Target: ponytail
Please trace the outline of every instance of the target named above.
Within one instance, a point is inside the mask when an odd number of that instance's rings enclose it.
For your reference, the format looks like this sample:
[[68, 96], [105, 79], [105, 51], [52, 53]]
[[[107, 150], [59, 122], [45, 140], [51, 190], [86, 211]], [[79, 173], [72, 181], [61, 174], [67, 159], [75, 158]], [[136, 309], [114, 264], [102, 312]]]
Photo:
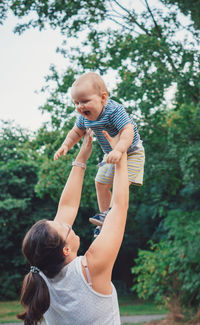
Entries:
[[48, 288], [43, 278], [38, 273], [34, 273], [30, 272], [30, 273], [26, 275], [23, 282], [20, 301], [24, 308], [25, 308], [25, 312], [17, 315], [17, 318], [23, 320], [25, 325], [38, 325], [41, 321], [44, 313], [48, 310], [50, 303], [50, 297]]
[[40, 324], [44, 313], [47, 311], [50, 305], [50, 294], [46, 283], [39, 272], [41, 270], [47, 278], [54, 278], [59, 273], [66, 263], [63, 253], [63, 249], [65, 242], [57, 232], [51, 228], [45, 219], [39, 221], [33, 225], [24, 238], [22, 246], [22, 250], [25, 257], [31, 266], [30, 272], [25, 277], [23, 282], [20, 301], [25, 309], [23, 313], [17, 315], [18, 319], [23, 320], [25, 325], [36, 325]]

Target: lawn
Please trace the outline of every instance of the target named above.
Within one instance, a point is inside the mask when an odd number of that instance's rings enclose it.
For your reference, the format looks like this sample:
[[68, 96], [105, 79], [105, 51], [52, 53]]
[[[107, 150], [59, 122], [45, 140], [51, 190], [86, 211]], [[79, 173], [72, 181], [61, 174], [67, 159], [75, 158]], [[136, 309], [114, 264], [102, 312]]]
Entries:
[[163, 307], [159, 307], [155, 304], [151, 302], [146, 302], [136, 299], [131, 295], [127, 296], [120, 296], [119, 298], [120, 314], [121, 316], [138, 315], [143, 315], [162, 314], [166, 314], [167, 312], [167, 310]]
[[[162, 309], [158, 308], [155, 304], [149, 302], [145, 302], [145, 303], [135, 299], [130, 295], [131, 296], [123, 296], [119, 297], [120, 312], [121, 316], [133, 315], [160, 314], [164, 313], [163, 314], [167, 312], [166, 309], [162, 308]], [[0, 323], [6, 323], [19, 322], [16, 317], [16, 314], [22, 311], [23, 310], [19, 302], [17, 301], [10, 301], [8, 302], [0, 302]]]
[[0, 323], [9, 323], [20, 321], [16, 319], [16, 314], [22, 311], [23, 310], [19, 302], [17, 301], [10, 301], [8, 302], [0, 302]]

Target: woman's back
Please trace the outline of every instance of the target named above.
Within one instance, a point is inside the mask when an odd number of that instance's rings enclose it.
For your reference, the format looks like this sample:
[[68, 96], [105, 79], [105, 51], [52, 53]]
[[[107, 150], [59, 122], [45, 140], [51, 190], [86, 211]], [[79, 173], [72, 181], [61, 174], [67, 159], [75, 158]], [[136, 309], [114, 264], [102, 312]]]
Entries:
[[112, 294], [108, 295], [103, 295], [94, 291], [90, 285], [86, 281], [82, 272], [81, 261], [81, 257], [77, 257], [72, 262], [65, 266], [59, 274], [54, 279], [47, 279], [42, 272], [41, 274], [48, 286], [50, 294], [50, 307], [44, 315], [47, 325], [91, 325], [119, 325], [120, 321], [119, 310], [116, 290], [112, 284]]

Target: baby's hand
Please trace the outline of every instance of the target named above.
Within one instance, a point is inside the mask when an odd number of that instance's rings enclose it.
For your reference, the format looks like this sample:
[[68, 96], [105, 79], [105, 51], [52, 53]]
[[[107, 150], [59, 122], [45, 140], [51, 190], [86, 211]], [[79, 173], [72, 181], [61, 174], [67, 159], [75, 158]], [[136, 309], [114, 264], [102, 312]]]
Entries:
[[58, 158], [62, 155], [66, 156], [65, 155], [67, 154], [68, 150], [68, 146], [66, 145], [62, 145], [57, 151], [54, 156], [54, 160], [58, 160]]
[[114, 149], [114, 150], [111, 151], [108, 155], [106, 161], [108, 163], [114, 164], [118, 163], [122, 156], [122, 152], [119, 151]]

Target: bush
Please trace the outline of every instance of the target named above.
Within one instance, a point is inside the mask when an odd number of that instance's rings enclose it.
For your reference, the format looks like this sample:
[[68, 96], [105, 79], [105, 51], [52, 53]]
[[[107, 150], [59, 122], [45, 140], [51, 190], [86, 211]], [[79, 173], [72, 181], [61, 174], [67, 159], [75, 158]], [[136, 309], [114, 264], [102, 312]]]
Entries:
[[138, 258], [136, 260], [136, 265], [132, 269], [132, 273], [137, 275], [137, 279], [135, 284], [132, 289], [137, 292], [139, 297], [145, 299], [153, 298], [159, 303], [165, 303], [172, 313], [178, 313], [181, 318], [187, 314], [194, 314], [198, 312], [200, 301], [200, 280], [199, 276], [200, 270], [200, 219], [200, 211], [194, 211], [190, 213], [177, 210], [169, 213], [164, 223], [164, 227], [168, 232], [166, 238], [157, 243], [151, 242], [150, 251], [140, 250]]

